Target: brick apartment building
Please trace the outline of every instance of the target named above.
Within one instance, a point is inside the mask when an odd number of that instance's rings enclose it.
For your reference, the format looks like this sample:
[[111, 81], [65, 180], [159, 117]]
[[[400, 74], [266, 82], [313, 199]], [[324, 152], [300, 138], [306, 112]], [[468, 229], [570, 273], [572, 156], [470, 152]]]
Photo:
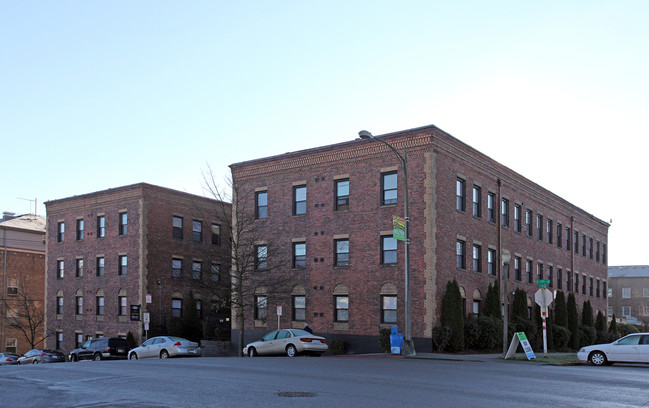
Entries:
[[[396, 325], [404, 332], [404, 246], [392, 237], [392, 216], [403, 216], [403, 170], [400, 159], [385, 145], [375, 140], [357, 140], [238, 163], [231, 165], [233, 179], [238, 185], [239, 202], [253, 211], [265, 240], [260, 251], [264, 263], [282, 259], [293, 264], [280, 273], [293, 274], [294, 285], [282, 293], [271, 293], [262, 288], [257, 291], [257, 307], [246, 320], [245, 334], [248, 339], [258, 338], [260, 333], [277, 327], [276, 306], [282, 306], [281, 325], [299, 327], [306, 321], [317, 333], [344, 340], [353, 352], [379, 350], [376, 338], [380, 328]], [[466, 313], [481, 313], [488, 285], [499, 275], [500, 254], [507, 249], [512, 255], [508, 289], [523, 288], [531, 308], [538, 278], [551, 279], [550, 289], [574, 292], [578, 305], [589, 299], [595, 311], [606, 312], [607, 234], [609, 225], [432, 125], [379, 136], [400, 152], [407, 151], [409, 176], [410, 270], [412, 333], [417, 351], [432, 350], [431, 331], [439, 322], [442, 299], [447, 281], [457, 279], [464, 299]]]
[[615, 313], [616, 319], [633, 324], [646, 326], [649, 325], [649, 265], [634, 265], [630, 266], [612, 266], [608, 268], [608, 279], [609, 283], [608, 298], [608, 314], [609, 320]]
[[22, 354], [31, 349], [33, 345], [41, 347], [45, 332], [44, 312], [45, 308], [45, 218], [33, 214], [29, 214], [17, 216], [13, 213], [5, 212], [0, 220], [0, 262], [2, 262], [2, 300], [0, 300], [0, 352], [10, 352]]
[[[91, 337], [127, 336], [130, 331], [138, 341], [147, 335], [165, 334], [187, 317], [187, 305], [192, 295], [206, 337], [212, 337], [214, 330], [208, 318], [227, 304], [229, 253], [227, 228], [221, 228], [228, 216], [219, 216], [218, 201], [148, 184], [142, 183], [47, 202], [47, 331], [54, 334], [47, 339], [47, 346], [67, 352]], [[145, 331], [145, 312], [150, 316], [150, 331]], [[230, 205], [224, 204], [228, 215]]]

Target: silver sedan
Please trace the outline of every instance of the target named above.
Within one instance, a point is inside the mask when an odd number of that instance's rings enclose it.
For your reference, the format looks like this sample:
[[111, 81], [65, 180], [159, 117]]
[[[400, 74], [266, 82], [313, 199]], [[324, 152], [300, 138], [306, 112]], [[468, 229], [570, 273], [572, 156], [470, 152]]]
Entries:
[[129, 351], [129, 359], [133, 360], [150, 357], [165, 359], [169, 357], [180, 356], [194, 356], [199, 357], [203, 353], [198, 343], [183, 338], [172, 336], [157, 336], [149, 339], [139, 346]]
[[251, 357], [259, 355], [285, 354], [291, 358], [301, 353], [308, 353], [320, 355], [328, 350], [328, 346], [324, 337], [314, 335], [304, 330], [296, 329], [283, 329], [268, 333], [261, 340], [248, 344], [243, 350], [243, 354]]

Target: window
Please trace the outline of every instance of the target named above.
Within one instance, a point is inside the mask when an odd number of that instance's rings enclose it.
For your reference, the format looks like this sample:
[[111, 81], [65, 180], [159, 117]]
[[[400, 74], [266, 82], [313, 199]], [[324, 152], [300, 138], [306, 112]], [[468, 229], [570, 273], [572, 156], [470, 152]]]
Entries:
[[464, 212], [466, 208], [466, 181], [460, 178], [456, 178], [456, 210]]
[[586, 275], [583, 275], [582, 278], [582, 294], [586, 294], [587, 284], [587, 279]]
[[557, 223], [557, 247], [560, 248], [562, 247], [562, 237], [563, 227], [561, 223]]
[[381, 264], [385, 265], [397, 263], [397, 240], [390, 236], [381, 236]]
[[397, 323], [397, 296], [391, 295], [382, 296], [382, 323]]
[[64, 268], [65, 270], [64, 261], [62, 260], [58, 260], [57, 263], [57, 278], [61, 279], [64, 278]]
[[586, 235], [584, 234], [582, 234], [582, 256], [586, 257]]
[[197, 280], [201, 280], [202, 278], [202, 263], [198, 261], [193, 261], [192, 264], [192, 279]]
[[572, 290], [572, 273], [569, 271], [567, 271], [566, 274], [566, 288], [567, 292], [571, 292]]
[[118, 315], [121, 316], [127, 316], [128, 309], [127, 302], [127, 297], [125, 296], [119, 296], [118, 299], [118, 303], [119, 311]]
[[549, 244], [553, 244], [553, 221], [550, 219], [549, 218], [546, 222], [546, 227], [547, 243]]
[[570, 251], [572, 250], [571, 245], [571, 231], [570, 227], [566, 227], [566, 250]]
[[643, 288], [643, 297], [649, 297], [649, 288]]
[[538, 263], [537, 266], [537, 279], [544, 279], [544, 272], [543, 265], [542, 263]]
[[622, 315], [626, 318], [632, 317], [631, 316], [631, 310], [630, 306], [623, 306], [622, 309]]
[[596, 281], [596, 297], [599, 298], [600, 296], [600, 288], [601, 288], [600, 284], [600, 280], [598, 278]]
[[193, 220], [192, 223], [192, 240], [195, 242], [202, 242], [202, 222], [199, 220]]
[[397, 204], [397, 198], [398, 196], [397, 191], [398, 183], [397, 176], [397, 172], [390, 172], [381, 174], [381, 205], [386, 205]]
[[527, 211], [526, 209], [526, 216], [525, 220], [526, 224], [526, 229], [527, 235], [528, 237], [532, 237], [533, 233], [532, 223], [533, 215], [532, 211], [528, 209]]
[[8, 338], [6, 341], [6, 345], [5, 350], [7, 353], [11, 353], [16, 354], [17, 352], [17, 339], [13, 338]]
[[495, 223], [495, 204], [496, 198], [495, 194], [490, 192], [491, 193], [488, 193], [487, 201], [488, 213], [488, 221], [494, 223]]
[[349, 179], [344, 179], [342, 180], [336, 180], [334, 184], [335, 184], [335, 210], [337, 211], [344, 210], [348, 210], [349, 206]]
[[579, 233], [576, 231], [574, 231], [574, 237], [573, 241], [574, 245], [574, 250], [575, 254], [578, 254], [579, 252]]
[[200, 319], [203, 317], [202, 312], [202, 300], [200, 299], [195, 299], [195, 304], [197, 313], [197, 317]]
[[82, 315], [83, 313], [83, 296], [78, 296], [78, 294], [75, 298], [76, 302], [76, 315]]
[[592, 277], [590, 277], [589, 280], [589, 295], [592, 296], [593, 296], [594, 292], [594, 281]]
[[463, 270], [466, 269], [466, 263], [465, 259], [466, 253], [466, 245], [465, 241], [461, 240], [457, 240], [456, 243], [456, 267]]
[[521, 212], [522, 210], [520, 205], [516, 204], [514, 207], [514, 231], [520, 233], [522, 229], [522, 223], [521, 216], [522, 216]]
[[607, 244], [604, 243], [603, 245], [602, 254], [602, 262], [605, 264], [607, 264]]
[[335, 308], [335, 312], [334, 321], [339, 322], [349, 322], [349, 297], [346, 295], [343, 296], [335, 296], [334, 298]]
[[182, 266], [183, 260], [181, 259], [173, 258], [172, 261], [172, 277], [175, 278], [180, 278], [182, 274]]
[[335, 251], [335, 258], [334, 263], [336, 267], [342, 267], [349, 266], [349, 239], [339, 239], [334, 241]]
[[474, 185], [473, 188], [473, 216], [479, 218], [481, 218], [481, 187]]
[[63, 341], [63, 334], [61, 331], [57, 331], [56, 334], [56, 344], [55, 348], [59, 351], [62, 347]]
[[266, 320], [267, 316], [267, 297], [265, 296], [255, 296], [255, 300], [254, 319], [257, 320]]
[[255, 193], [255, 219], [266, 219], [268, 214], [268, 204], [267, 191], [261, 191]]
[[549, 280], [548, 287], [553, 287], [553, 268], [552, 266], [548, 266], [547, 269], [547, 279]]
[[173, 216], [172, 219], [172, 230], [173, 230], [172, 234], [173, 238], [179, 239], [183, 239], [183, 217]]
[[482, 265], [481, 246], [479, 245], [475, 245], [474, 243], [473, 248], [473, 271], [478, 273], [482, 273], [481, 263]]
[[607, 285], [606, 281], [603, 281], [602, 284], [602, 295], [606, 294], [607, 297], [611, 297], [612, 296], [612, 292], [610, 288], [607, 292]]
[[76, 263], [75, 272], [76, 277], [82, 277], [83, 275], [84, 264], [84, 260], [82, 259], [76, 259]]
[[58, 222], [57, 227], [57, 242], [64, 242], [65, 224], [64, 222]]
[[472, 307], [472, 311], [474, 315], [478, 316], [480, 311], [480, 305], [481, 301], [478, 299], [474, 299], [473, 302]]
[[177, 318], [183, 317], [182, 316], [182, 303], [183, 303], [182, 299], [174, 298], [172, 300], [172, 317]]
[[489, 249], [488, 252], [488, 274], [492, 276], [496, 276], [496, 251], [493, 249]]
[[306, 214], [307, 206], [306, 200], [307, 198], [307, 190], [306, 186], [297, 186], [293, 188], [293, 215], [299, 215]]
[[304, 269], [306, 266], [306, 243], [302, 242], [293, 242], [293, 269]]
[[211, 236], [211, 243], [214, 245], [220, 245], [221, 243], [221, 228], [220, 224], [218, 224], [212, 223], [211, 230], [212, 231]]
[[266, 269], [267, 267], [267, 246], [265, 245], [258, 245], [254, 248], [256, 248], [256, 260], [255, 269], [260, 270]]
[[97, 238], [101, 238], [105, 237], [106, 228], [105, 221], [105, 217], [106, 216], [102, 215], [101, 216], [97, 216]]
[[97, 257], [96, 264], [96, 275], [99, 276], [104, 276], [105, 265], [105, 261], [104, 257]]
[[631, 288], [623, 288], [622, 291], [622, 298], [630, 298], [631, 296]]
[[515, 255], [514, 260], [515, 281], [521, 281], [522, 279], [521, 258]]
[[9, 279], [7, 286], [7, 295], [10, 296], [17, 296], [18, 294], [18, 280], [13, 279]]
[[589, 238], [589, 258], [592, 259], [593, 259], [593, 238]]
[[56, 313], [60, 315], [64, 313], [63, 312], [64, 299], [62, 295], [63, 294], [57, 294]]
[[502, 199], [501, 206], [501, 222], [503, 227], [509, 227], [509, 200], [505, 199]]
[[84, 220], [82, 219], [77, 219], [76, 222], [76, 229], [77, 227], [76, 235], [76, 239], [79, 240], [83, 240], [84, 238]]
[[105, 315], [104, 314], [104, 297], [102, 296], [97, 296], [96, 299], [96, 315], [101, 316]]
[[127, 235], [128, 229], [128, 217], [126, 212], [122, 212], [120, 213], [119, 214], [119, 235], [124, 236], [122, 235]]
[[596, 241], [596, 262], [599, 262], [600, 260], [600, 242], [598, 241]]
[[574, 291], [575, 293], [579, 293], [579, 275], [576, 271], [574, 274]]
[[563, 280], [562, 273], [562, 269], [560, 268], [558, 268], [557, 273], [557, 289], [561, 290], [563, 286], [563, 283], [562, 278]]
[[213, 263], [211, 265], [211, 281], [214, 282], [219, 282], [220, 280], [220, 270], [221, 268], [219, 264]]
[[118, 264], [119, 262], [118, 271], [118, 275], [126, 275], [127, 273], [127, 266], [128, 262], [127, 257], [126, 255], [120, 255], [118, 258]]
[[537, 232], [537, 239], [540, 241], [544, 240], [543, 239], [543, 216], [541, 215], [537, 215], [537, 226], [536, 224]]
[[80, 348], [83, 344], [84, 340], [83, 339], [83, 334], [81, 333], [75, 333], [75, 346], [76, 348]]
[[528, 283], [532, 283], [533, 281], [532, 261], [533, 260], [526, 260], [526, 274]]
[[306, 312], [305, 303], [305, 296], [293, 296], [292, 309], [292, 321], [305, 321]]

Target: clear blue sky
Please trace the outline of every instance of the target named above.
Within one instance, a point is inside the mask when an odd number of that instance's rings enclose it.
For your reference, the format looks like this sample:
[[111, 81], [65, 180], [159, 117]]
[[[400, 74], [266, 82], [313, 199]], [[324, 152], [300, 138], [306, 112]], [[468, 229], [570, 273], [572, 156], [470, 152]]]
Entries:
[[144, 181], [201, 195], [202, 172], [209, 164], [221, 179], [232, 163], [356, 138], [361, 128], [379, 134], [433, 124], [605, 221], [613, 220], [609, 236], [609, 264], [648, 264], [646, 206], [648, 202], [647, 123], [649, 108], [649, 1], [572, 1], [568, 2], [474, 1], [331, 1], [322, 3], [299, 1], [188, 1], [0, 1], [0, 127], [3, 176], [0, 211], [29, 212], [31, 202], [19, 198], [38, 199], [40, 215], [45, 213], [41, 202]]

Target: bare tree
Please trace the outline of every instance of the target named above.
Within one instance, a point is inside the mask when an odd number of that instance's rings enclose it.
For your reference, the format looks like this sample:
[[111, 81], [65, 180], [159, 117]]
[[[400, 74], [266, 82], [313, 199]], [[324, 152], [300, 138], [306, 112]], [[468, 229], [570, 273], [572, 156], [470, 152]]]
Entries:
[[8, 297], [4, 301], [7, 312], [7, 326], [20, 332], [24, 335], [25, 340], [29, 343], [31, 348], [36, 348], [36, 346], [45, 340], [45, 319], [44, 300], [36, 298], [30, 291], [31, 285], [29, 276], [23, 272], [19, 272], [17, 282], [17, 292], [14, 296]]
[[[254, 193], [254, 189], [244, 183], [239, 183], [230, 178], [226, 179], [227, 188], [222, 188], [216, 182], [210, 166], [203, 173], [204, 187], [208, 193], [221, 203], [218, 208], [223, 224], [227, 229], [227, 237], [231, 250], [230, 262], [231, 268], [231, 306], [234, 320], [239, 328], [238, 341], [239, 355], [242, 355], [246, 317], [254, 310], [256, 295], [262, 294], [275, 296], [278, 298], [290, 295], [291, 285], [295, 283], [295, 277], [290, 274], [290, 262], [286, 261], [288, 257], [274, 256], [273, 250], [277, 248], [270, 239], [264, 226], [255, 217], [254, 200], [238, 199]], [[224, 203], [231, 203], [231, 207], [224, 205]]]

